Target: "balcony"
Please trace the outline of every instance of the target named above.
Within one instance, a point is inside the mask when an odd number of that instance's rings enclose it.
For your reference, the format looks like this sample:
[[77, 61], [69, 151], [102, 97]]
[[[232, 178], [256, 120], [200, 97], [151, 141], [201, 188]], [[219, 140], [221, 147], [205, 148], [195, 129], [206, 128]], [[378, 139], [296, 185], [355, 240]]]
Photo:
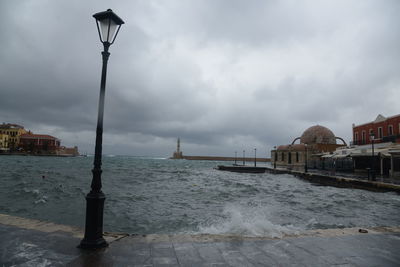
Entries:
[[[374, 143], [379, 143], [396, 142], [396, 140], [400, 139], [400, 135], [391, 135], [389, 136], [385, 136], [381, 138], [377, 139], [374, 140]], [[354, 140], [350, 142], [350, 145], [362, 145], [371, 144], [371, 141], [363, 140]]]
[[351, 140], [350, 145], [363, 145], [367, 144], [366, 140], [353, 140], [355, 141], [352, 141]]
[[382, 138], [382, 142], [396, 142], [396, 140], [400, 138], [400, 135], [393, 135], [389, 136], [386, 136]]

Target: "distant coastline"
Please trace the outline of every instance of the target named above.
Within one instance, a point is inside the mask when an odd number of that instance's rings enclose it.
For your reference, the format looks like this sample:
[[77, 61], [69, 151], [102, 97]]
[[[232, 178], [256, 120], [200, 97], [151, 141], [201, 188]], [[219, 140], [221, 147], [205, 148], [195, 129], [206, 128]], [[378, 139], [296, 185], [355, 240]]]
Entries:
[[24, 153], [16, 152], [12, 152], [10, 153], [0, 153], [0, 156], [33, 156], [50, 157], [80, 157], [83, 155], [75, 154], [42, 154]]
[[212, 156], [189, 156], [183, 155], [183, 153], [180, 148], [180, 138], [178, 138], [177, 141], [177, 149], [169, 159], [175, 159], [196, 160], [217, 161], [235, 161], [238, 163], [245, 161], [243, 162], [255, 162], [253, 161], [260, 162], [269, 162], [272, 160], [269, 158], [263, 158], [247, 157], [232, 157]]

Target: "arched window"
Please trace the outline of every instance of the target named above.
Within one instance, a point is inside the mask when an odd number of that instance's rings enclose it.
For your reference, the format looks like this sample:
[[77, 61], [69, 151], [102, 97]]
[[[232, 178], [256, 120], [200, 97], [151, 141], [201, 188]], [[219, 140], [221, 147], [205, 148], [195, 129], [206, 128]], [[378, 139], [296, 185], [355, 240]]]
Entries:
[[285, 161], [284, 151], [283, 153], [282, 151], [281, 156], [281, 161]]
[[296, 162], [299, 162], [299, 154], [300, 153], [296, 152]]
[[394, 126], [390, 125], [388, 127], [388, 136], [392, 136], [393, 134], [393, 127]]

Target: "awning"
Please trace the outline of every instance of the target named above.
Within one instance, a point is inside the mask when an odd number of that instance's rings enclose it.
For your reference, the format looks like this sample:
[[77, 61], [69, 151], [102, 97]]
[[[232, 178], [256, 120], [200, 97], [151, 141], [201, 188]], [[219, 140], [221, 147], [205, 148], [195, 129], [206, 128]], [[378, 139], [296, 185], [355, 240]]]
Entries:
[[351, 156], [348, 154], [337, 154], [332, 156], [334, 157], [332, 158], [343, 158]]

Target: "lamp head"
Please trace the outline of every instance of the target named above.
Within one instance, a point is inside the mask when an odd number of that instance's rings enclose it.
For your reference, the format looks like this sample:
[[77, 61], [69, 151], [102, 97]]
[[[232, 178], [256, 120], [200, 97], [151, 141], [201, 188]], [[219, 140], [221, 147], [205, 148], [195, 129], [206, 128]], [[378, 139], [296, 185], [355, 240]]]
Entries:
[[117, 35], [122, 24], [124, 24], [124, 21], [120, 18], [110, 9], [106, 11], [100, 12], [93, 15], [93, 16], [96, 20], [100, 41], [104, 44], [108, 44], [109, 45], [113, 44]]

